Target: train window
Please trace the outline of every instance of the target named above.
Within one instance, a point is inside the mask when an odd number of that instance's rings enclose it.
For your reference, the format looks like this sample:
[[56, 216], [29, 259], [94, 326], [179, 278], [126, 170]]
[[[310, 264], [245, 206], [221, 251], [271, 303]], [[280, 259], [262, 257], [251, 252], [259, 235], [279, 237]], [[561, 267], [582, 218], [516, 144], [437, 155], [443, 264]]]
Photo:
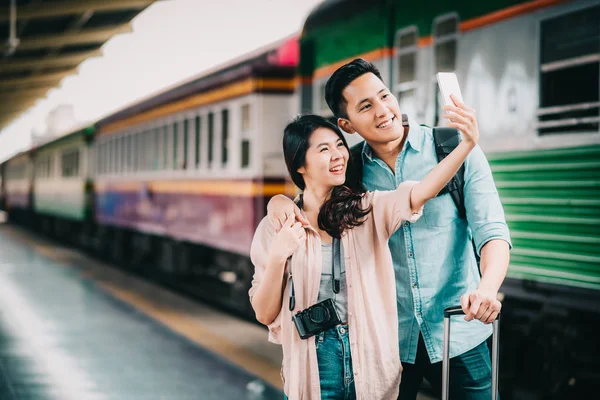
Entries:
[[[117, 138], [109, 138], [106, 143], [106, 165], [105, 167], [107, 175], [112, 172], [120, 172], [116, 171], [117, 161], [116, 156], [122, 157], [124, 158], [124, 136], [121, 141]], [[124, 168], [124, 159], [121, 161], [120, 170], [122, 171]], [[120, 151], [118, 152], [114, 151], [115, 147]]]
[[169, 127], [165, 126], [162, 129], [162, 146], [163, 160], [161, 165], [161, 169], [168, 169], [168, 128]]
[[140, 171], [145, 172], [150, 169], [150, 165], [152, 142], [152, 138], [150, 132], [146, 130], [141, 132], [141, 140], [144, 147], [141, 159]]
[[61, 175], [64, 177], [75, 177], [79, 175], [79, 150], [70, 150], [62, 153], [61, 158]]
[[323, 82], [319, 87], [319, 94], [320, 110], [322, 114], [331, 114], [331, 112], [327, 104], [325, 95], [326, 93], [326, 82]]
[[[125, 173], [127, 170], [128, 158], [127, 160], [128, 154], [127, 156], [128, 147], [127, 136], [123, 136], [110, 141], [110, 146], [111, 148], [115, 147], [115, 153], [121, 161], [118, 169], [116, 171], [114, 170], [111, 172], [116, 172], [120, 174]], [[113, 158], [110, 162], [109, 168], [113, 169], [116, 165]]]
[[103, 147], [104, 147], [103, 143], [99, 142], [94, 146], [95, 158], [94, 156], [95, 162], [95, 174], [98, 175], [102, 175], [103, 171], [102, 166], [103, 168]]
[[146, 170], [146, 161], [147, 149], [149, 145], [146, 135], [146, 131], [140, 131], [137, 136], [138, 136], [138, 152], [137, 171], [142, 172]]
[[229, 114], [228, 109], [224, 109], [221, 113], [221, 120], [222, 122], [221, 127], [222, 131], [221, 144], [222, 150], [221, 154], [222, 160], [222, 166], [225, 167], [227, 163], [228, 159], [228, 146], [229, 128], [228, 124], [229, 120]]
[[188, 157], [189, 127], [189, 120], [185, 118], [184, 123], [183, 132], [183, 163], [182, 168], [187, 170], [188, 166]]
[[575, 132], [598, 132], [600, 123], [600, 23], [600, 5], [541, 21], [540, 29], [540, 95], [537, 126], [539, 135]]
[[160, 143], [161, 133], [160, 128], [155, 128], [153, 133], [154, 137], [153, 143], [154, 143], [152, 162], [153, 167], [151, 168], [155, 171], [157, 171], [160, 167]]
[[173, 169], [176, 170], [178, 169], [178, 155], [179, 123], [174, 121], [173, 126], [173, 157]]
[[140, 133], [138, 132], [137, 132], [132, 135], [132, 142], [133, 140], [132, 149], [132, 171], [135, 172], [139, 171], [139, 163], [141, 152], [140, 153], [141, 147]]
[[398, 31], [396, 37], [396, 57], [395, 61], [396, 67], [395, 85], [394, 89], [397, 94], [398, 99], [401, 110], [405, 113], [414, 114], [416, 110], [414, 103], [415, 88], [417, 87], [416, 67], [418, 47], [417, 43], [418, 37], [418, 32], [417, 27], [413, 26], [408, 28]]
[[103, 168], [103, 173], [106, 174], [108, 173], [109, 157], [109, 142], [105, 142], [103, 145], [103, 163], [102, 170]]
[[246, 132], [250, 130], [250, 104], [246, 104], [241, 107], [241, 130], [242, 132]]
[[7, 177], [11, 180], [18, 180], [25, 179], [27, 175], [26, 170], [26, 165], [22, 163], [18, 163], [20, 164], [11, 164], [8, 166]]
[[398, 84], [404, 84], [416, 81], [416, 57], [418, 49], [417, 42], [418, 32], [415, 26], [399, 31], [396, 37], [397, 71], [396, 80]]
[[132, 134], [128, 134], [126, 138], [127, 143], [126, 160], [126, 166], [127, 172], [132, 172], [133, 168], [133, 156], [134, 150], [133, 145], [133, 139]]
[[456, 59], [458, 32], [458, 17], [454, 14], [437, 18], [434, 24], [434, 48], [436, 72], [453, 72], [456, 68]]
[[250, 164], [250, 124], [250, 104], [246, 104], [241, 107], [241, 119], [242, 117], [241, 126], [241, 168], [248, 168]]
[[214, 131], [214, 115], [212, 112], [208, 114], [208, 161], [209, 169], [212, 165], [213, 157], [213, 153]]
[[201, 140], [201, 117], [196, 115], [195, 120], [195, 167], [198, 168], [200, 164], [200, 160]]
[[136, 166], [138, 172], [143, 172], [145, 169], [146, 150], [148, 145], [145, 135], [145, 131], [140, 131], [137, 135], [137, 141], [138, 139], [137, 148], [137, 168]]

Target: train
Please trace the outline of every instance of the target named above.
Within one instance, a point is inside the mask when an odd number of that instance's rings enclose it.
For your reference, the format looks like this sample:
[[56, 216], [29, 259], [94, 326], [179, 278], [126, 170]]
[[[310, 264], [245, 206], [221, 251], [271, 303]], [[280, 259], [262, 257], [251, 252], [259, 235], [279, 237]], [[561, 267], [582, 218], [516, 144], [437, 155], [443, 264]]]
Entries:
[[[503, 399], [546, 399], [587, 398], [600, 390], [600, 345], [595, 338], [594, 323], [600, 316], [600, 1], [518, 0], [408, 3], [397, 0], [326, 0], [308, 15], [301, 33], [261, 48], [135, 103], [97, 121], [16, 155], [0, 164], [0, 203], [11, 220], [107, 259], [125, 269], [253, 319], [247, 294], [253, 270], [248, 253], [254, 229], [264, 216], [269, 198], [280, 192], [294, 197], [295, 190], [287, 176], [281, 145], [283, 127], [295, 114], [310, 112], [333, 118], [324, 100], [324, 84], [336, 68], [359, 56], [374, 63], [399, 102], [402, 112], [429, 126], [439, 125], [442, 108], [434, 73], [445, 71], [457, 73], [465, 102], [476, 109], [481, 133], [480, 143], [489, 160], [514, 242], [508, 275], [501, 289], [502, 302], [500, 388]], [[356, 143], [356, 135], [348, 135], [349, 144]]]

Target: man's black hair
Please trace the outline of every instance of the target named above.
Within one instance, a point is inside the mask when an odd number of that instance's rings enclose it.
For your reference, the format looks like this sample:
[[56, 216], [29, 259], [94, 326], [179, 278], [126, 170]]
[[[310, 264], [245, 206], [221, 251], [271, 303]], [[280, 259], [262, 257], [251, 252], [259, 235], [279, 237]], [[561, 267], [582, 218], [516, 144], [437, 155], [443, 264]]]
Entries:
[[335, 117], [340, 118], [348, 118], [346, 110], [347, 102], [342, 93], [345, 88], [352, 82], [359, 77], [367, 73], [373, 73], [383, 82], [380, 72], [373, 64], [361, 58], [358, 58], [336, 70], [326, 83], [325, 94], [325, 98], [328, 105]]

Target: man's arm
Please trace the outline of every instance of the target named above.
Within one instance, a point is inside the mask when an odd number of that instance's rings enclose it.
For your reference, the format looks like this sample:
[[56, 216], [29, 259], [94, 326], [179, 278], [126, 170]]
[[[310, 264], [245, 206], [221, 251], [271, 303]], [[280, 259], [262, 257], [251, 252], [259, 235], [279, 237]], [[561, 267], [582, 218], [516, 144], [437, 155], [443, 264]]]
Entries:
[[480, 265], [482, 277], [476, 291], [461, 296], [461, 304], [467, 320], [477, 319], [485, 323], [490, 323], [495, 320], [501, 308], [501, 304], [497, 299], [497, 293], [507, 273], [509, 262], [509, 252], [511, 245], [508, 227], [504, 217], [504, 212], [493, 179], [490, 167], [481, 149], [477, 147], [472, 152], [465, 164], [465, 205], [468, 223], [473, 235], [476, 250], [481, 257]]

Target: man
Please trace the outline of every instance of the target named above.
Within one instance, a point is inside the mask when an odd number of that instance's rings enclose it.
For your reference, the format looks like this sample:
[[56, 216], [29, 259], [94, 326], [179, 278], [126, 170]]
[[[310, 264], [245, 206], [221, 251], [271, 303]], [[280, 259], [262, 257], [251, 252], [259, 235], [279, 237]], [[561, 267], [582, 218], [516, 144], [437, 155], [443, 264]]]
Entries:
[[[502, 304], [495, 298], [507, 272], [509, 260], [510, 238], [503, 211], [486, 158], [480, 148], [476, 147], [465, 161], [464, 196], [466, 220], [459, 217], [457, 208], [449, 194], [438, 196], [427, 204], [422, 218], [414, 224], [406, 223], [391, 237], [389, 244], [392, 254], [396, 279], [400, 349], [403, 368], [400, 396], [402, 400], [415, 399], [423, 378], [427, 379], [437, 393], [441, 392], [441, 368], [443, 333], [443, 309], [460, 302], [466, 316], [453, 322], [450, 349], [450, 397], [456, 399], [488, 399], [491, 394], [491, 362], [486, 340], [491, 334], [491, 324], [498, 314]], [[417, 125], [410, 118], [408, 126], [403, 126], [402, 117], [397, 100], [385, 85], [376, 67], [363, 59], [357, 59], [337, 69], [326, 84], [326, 100], [341, 129], [349, 133], [357, 133], [366, 140], [360, 144], [363, 167], [363, 182], [368, 190], [394, 190], [404, 180], [421, 180], [438, 162], [431, 128]], [[464, 112], [455, 107], [446, 106], [448, 126], [462, 130], [466, 121], [476, 122], [475, 111]], [[278, 199], [268, 206], [272, 219], [281, 220], [286, 213], [293, 212], [291, 202]], [[471, 234], [481, 260], [480, 277], [471, 240]]]

